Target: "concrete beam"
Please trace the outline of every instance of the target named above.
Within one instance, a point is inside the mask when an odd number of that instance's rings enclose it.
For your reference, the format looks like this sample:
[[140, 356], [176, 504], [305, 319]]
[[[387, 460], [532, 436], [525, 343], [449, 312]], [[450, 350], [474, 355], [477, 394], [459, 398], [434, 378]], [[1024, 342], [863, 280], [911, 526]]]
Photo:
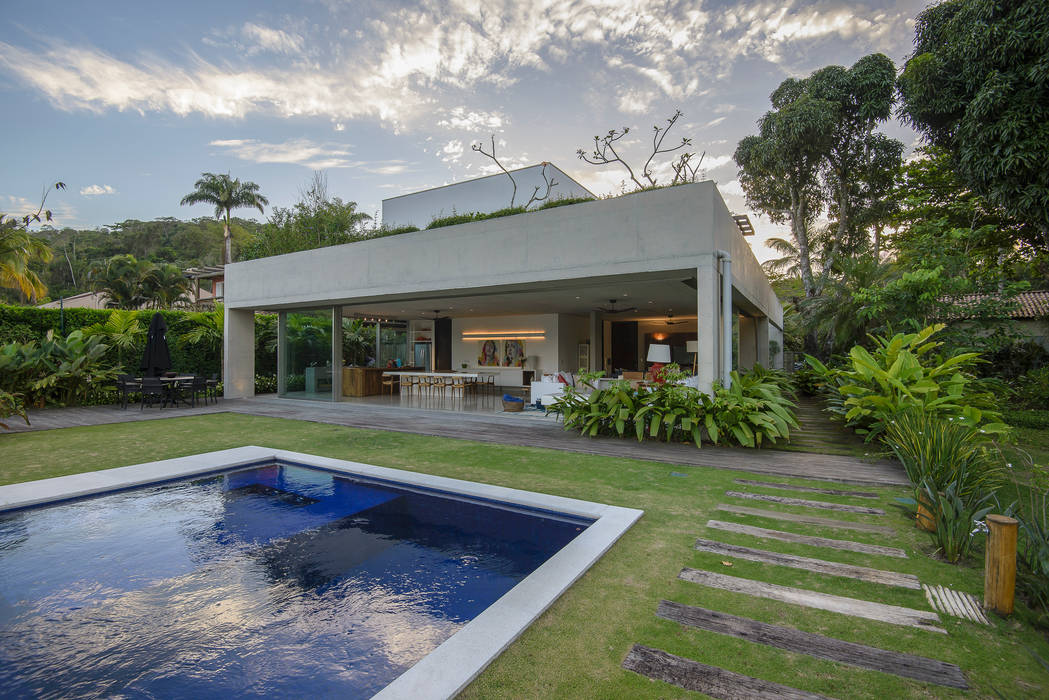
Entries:
[[223, 381], [224, 398], [244, 398], [254, 396], [255, 352], [255, 315], [253, 310], [233, 309], [227, 306], [224, 310]]

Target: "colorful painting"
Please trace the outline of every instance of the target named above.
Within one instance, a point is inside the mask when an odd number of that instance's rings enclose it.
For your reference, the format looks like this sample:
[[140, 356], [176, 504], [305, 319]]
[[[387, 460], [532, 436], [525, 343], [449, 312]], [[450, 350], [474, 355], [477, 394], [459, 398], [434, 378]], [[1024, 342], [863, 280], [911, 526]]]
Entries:
[[524, 340], [506, 340], [504, 343], [504, 351], [503, 366], [514, 367], [523, 367], [525, 363]]
[[498, 354], [498, 343], [494, 340], [486, 340], [481, 345], [481, 349], [478, 358], [478, 365], [483, 367], [486, 366], [499, 366], [500, 362]]

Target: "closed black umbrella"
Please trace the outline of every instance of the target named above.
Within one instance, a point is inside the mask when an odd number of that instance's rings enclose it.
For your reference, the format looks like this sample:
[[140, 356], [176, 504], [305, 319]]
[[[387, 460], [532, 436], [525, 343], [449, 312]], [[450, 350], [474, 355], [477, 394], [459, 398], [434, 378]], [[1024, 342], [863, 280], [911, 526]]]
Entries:
[[156, 377], [171, 369], [170, 353], [166, 337], [167, 326], [161, 313], [155, 313], [149, 326], [144, 354], [140, 364], [140, 369], [144, 376]]

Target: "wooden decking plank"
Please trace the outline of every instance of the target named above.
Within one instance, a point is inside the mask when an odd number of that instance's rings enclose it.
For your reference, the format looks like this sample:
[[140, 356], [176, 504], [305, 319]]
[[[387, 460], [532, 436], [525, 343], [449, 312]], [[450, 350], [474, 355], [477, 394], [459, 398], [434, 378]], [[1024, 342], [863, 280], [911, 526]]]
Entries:
[[656, 611], [658, 616], [681, 624], [735, 637], [749, 641], [854, 666], [878, 671], [924, 682], [967, 690], [968, 684], [961, 669], [956, 665], [925, 657], [882, 649], [770, 624], [717, 611], [663, 600]]
[[622, 664], [623, 668], [653, 679], [662, 681], [690, 691], [703, 693], [711, 697], [723, 700], [814, 700], [825, 699], [826, 696], [805, 692], [783, 685], [755, 678], [674, 655], [667, 652], [635, 643]]
[[745, 579], [696, 569], [684, 568], [678, 575], [683, 580], [714, 588], [862, 618], [946, 634], [946, 630], [938, 626], [940, 619], [935, 613], [879, 603]]
[[821, 560], [813, 558], [774, 552], [699, 538], [693, 547], [697, 550], [763, 563], [777, 565], [830, 575], [916, 590], [921, 590], [920, 580], [913, 575]]
[[783, 490], [787, 490], [812, 493], [874, 499], [878, 498], [878, 494], [872, 492], [844, 490], [804, 486], [784, 483], [763, 481], [746, 479], [735, 479], [733, 483]]
[[12, 433], [44, 429], [94, 425], [225, 412], [308, 421], [349, 427], [428, 435], [480, 442], [552, 449], [601, 456], [637, 459], [672, 464], [678, 467], [713, 467], [778, 477], [802, 478], [869, 486], [905, 486], [909, 483], [900, 465], [885, 460], [874, 462], [847, 456], [774, 450], [704, 446], [701, 450], [692, 445], [648, 441], [641, 443], [609, 437], [585, 438], [551, 419], [498, 413], [474, 413], [369, 402], [321, 402], [260, 396], [247, 399], [223, 399], [217, 404], [196, 408], [125, 410], [110, 406], [33, 410], [30, 415], [32, 427], [11, 420]]
[[847, 540], [840, 540], [800, 534], [770, 529], [738, 523], [715, 520], [710, 520], [705, 524], [708, 528], [794, 543], [868, 554], [874, 554], [902, 558], [907, 558], [906, 552], [899, 548], [868, 544]]
[[729, 504], [718, 504], [717, 509], [726, 512], [742, 515], [747, 515], [789, 522], [841, 529], [889, 535], [895, 534], [894, 528], [860, 522], [845, 521], [821, 517], [754, 508]]
[[837, 511], [876, 515], [885, 515], [885, 511], [881, 509], [867, 506], [858, 506], [821, 501], [817, 501], [780, 496], [734, 491], [726, 491], [725, 495], [738, 498], [790, 505]]

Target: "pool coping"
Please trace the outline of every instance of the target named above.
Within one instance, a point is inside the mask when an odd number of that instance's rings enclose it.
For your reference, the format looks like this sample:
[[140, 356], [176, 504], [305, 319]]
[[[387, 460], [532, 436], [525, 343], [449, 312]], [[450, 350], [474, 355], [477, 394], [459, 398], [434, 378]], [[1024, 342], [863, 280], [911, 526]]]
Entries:
[[257, 446], [247, 446], [207, 453], [23, 483], [0, 486], [0, 513], [24, 508], [206, 473], [221, 471], [266, 460], [295, 462], [353, 475], [396, 482], [488, 500], [593, 519], [593, 524], [500, 598], [373, 697], [383, 700], [437, 698], [449, 698], [460, 692], [592, 566], [644, 513], [640, 510], [385, 467]]

